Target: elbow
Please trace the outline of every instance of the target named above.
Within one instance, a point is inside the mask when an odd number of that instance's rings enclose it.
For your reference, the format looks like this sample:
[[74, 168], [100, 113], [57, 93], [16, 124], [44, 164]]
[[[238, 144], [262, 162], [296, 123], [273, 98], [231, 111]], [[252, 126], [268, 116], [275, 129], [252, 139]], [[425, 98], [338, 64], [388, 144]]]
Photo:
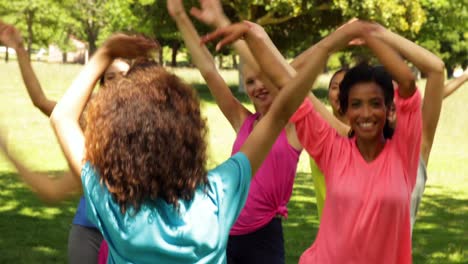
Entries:
[[43, 100], [38, 100], [40, 101], [33, 101], [33, 105], [38, 109], [44, 114], [49, 117], [51, 116], [52, 111], [53, 110], [49, 109], [49, 105], [47, 101]]
[[46, 204], [50, 205], [54, 205], [72, 197], [74, 193], [70, 192], [70, 193], [61, 192], [57, 192], [51, 191], [52, 192], [40, 194], [39, 196], [40, 200]]
[[404, 87], [410, 90], [416, 89], [416, 79], [414, 75], [411, 71], [407, 71], [409, 72], [401, 79], [399, 83], [400, 87]]
[[438, 60], [432, 65], [431, 70], [432, 71], [428, 72], [428, 75], [432, 74], [443, 75], [445, 74], [445, 66], [444, 62], [440, 59], [436, 59]]
[[59, 202], [63, 200], [63, 198], [58, 196], [59, 195], [51, 194], [43, 194], [39, 196], [40, 200], [45, 203], [49, 205], [53, 205], [58, 203]]
[[57, 109], [54, 109], [50, 115], [49, 118], [50, 123], [53, 129], [56, 130], [57, 127], [64, 121], [64, 117], [63, 116], [60, 112], [61, 111], [57, 111]]

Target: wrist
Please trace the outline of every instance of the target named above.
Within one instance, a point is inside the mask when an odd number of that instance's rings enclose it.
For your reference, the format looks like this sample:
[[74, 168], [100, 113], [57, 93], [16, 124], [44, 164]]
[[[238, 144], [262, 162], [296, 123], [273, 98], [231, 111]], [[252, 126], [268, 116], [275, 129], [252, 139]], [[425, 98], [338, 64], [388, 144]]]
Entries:
[[221, 16], [216, 20], [214, 24], [216, 28], [220, 28], [225, 27], [231, 25], [231, 21], [224, 15]]
[[172, 16], [174, 20], [180, 19], [186, 17], [187, 17], [187, 12], [186, 14], [185, 10], [181, 10], [174, 13], [169, 14]]
[[22, 44], [18, 44], [20, 45], [17, 45], [13, 47], [10, 47], [14, 49], [18, 56], [25, 55], [23, 54], [28, 54], [28, 53]]
[[95, 53], [94, 53], [92, 57], [98, 59], [104, 59], [113, 60], [115, 57], [112, 52], [112, 51], [107, 45], [103, 45], [101, 48], [97, 49]]
[[23, 50], [25, 49], [22, 41], [17, 43], [16, 44], [11, 46], [11, 48], [18, 52], [18, 51]]

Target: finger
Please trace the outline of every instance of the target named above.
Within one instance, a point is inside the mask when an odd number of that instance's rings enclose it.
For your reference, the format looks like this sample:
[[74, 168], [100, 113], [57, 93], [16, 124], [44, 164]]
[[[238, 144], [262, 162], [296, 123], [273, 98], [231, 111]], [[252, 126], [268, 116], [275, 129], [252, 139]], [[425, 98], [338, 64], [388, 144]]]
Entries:
[[355, 22], [359, 20], [359, 19], [355, 17], [351, 19], [345, 24], [349, 24]]
[[216, 50], [218, 51], [225, 46], [230, 44], [238, 40], [242, 35], [238, 34], [231, 34], [222, 39], [216, 46]]
[[206, 35], [201, 38], [201, 44], [205, 44], [219, 38], [225, 34], [224, 30], [223, 29], [219, 29]]
[[195, 7], [192, 7], [190, 10], [190, 14], [198, 20], [200, 20], [201, 22], [202, 18], [202, 11], [199, 9]]
[[246, 24], [250, 27], [254, 27], [259, 25], [255, 23], [248, 20], [243, 20], [242, 22]]

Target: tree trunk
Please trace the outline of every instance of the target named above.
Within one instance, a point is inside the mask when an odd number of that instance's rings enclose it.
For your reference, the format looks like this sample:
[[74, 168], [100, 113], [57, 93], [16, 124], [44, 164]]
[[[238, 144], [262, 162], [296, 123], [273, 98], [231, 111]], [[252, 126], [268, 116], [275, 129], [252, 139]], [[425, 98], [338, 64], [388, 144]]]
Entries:
[[88, 37], [87, 35], [88, 40], [88, 44], [89, 54], [90, 57], [94, 54], [97, 49], [96, 41], [97, 37], [97, 33], [92, 31], [91, 28], [88, 32]]
[[89, 57], [90, 57], [94, 54], [97, 49], [97, 47], [96, 42], [100, 31], [99, 30], [99, 25], [97, 25], [92, 21], [87, 21], [86, 27], [86, 31], [89, 51]]
[[176, 67], [177, 65], [177, 54], [180, 47], [180, 43], [178, 42], [174, 42], [171, 44], [172, 54], [171, 65], [172, 67]]
[[446, 65], [447, 74], [447, 78], [452, 78], [453, 76], [454, 71], [454, 67], [451, 65]]
[[223, 69], [223, 55], [219, 55], [218, 58], [218, 64], [219, 62], [218, 67], [219, 69]]
[[244, 80], [242, 68], [244, 63], [242, 57], [240, 57], [238, 67], [237, 66], [239, 75], [238, 83], [239, 81], [238, 87], [238, 91], [239, 93], [243, 93], [245, 94]]
[[10, 47], [6, 46], [5, 55], [5, 62], [9, 62], [9, 48]]
[[67, 52], [62, 52], [62, 63], [67, 63]]
[[164, 65], [163, 56], [163, 47], [161, 46], [158, 52], [159, 59], [159, 63], [162, 67]]
[[237, 57], [237, 55], [236, 54], [232, 54], [232, 58], [233, 66], [234, 70], [236, 68], [238, 68]]
[[28, 40], [27, 47], [29, 58], [31, 58], [32, 46], [32, 45], [34, 38], [33, 30], [32, 28], [33, 24], [33, 20], [35, 13], [35, 11], [33, 10], [27, 10], [26, 13], [27, 26], [28, 36]]

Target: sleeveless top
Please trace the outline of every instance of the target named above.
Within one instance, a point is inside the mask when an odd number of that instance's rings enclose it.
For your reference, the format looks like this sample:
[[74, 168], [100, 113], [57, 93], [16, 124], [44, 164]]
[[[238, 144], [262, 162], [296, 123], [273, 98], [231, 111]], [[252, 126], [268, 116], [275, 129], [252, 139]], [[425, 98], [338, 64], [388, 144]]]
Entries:
[[[301, 151], [293, 148], [288, 142], [285, 130], [283, 129], [263, 163], [252, 179], [247, 200], [245, 205], [232, 229], [231, 227], [230, 235], [241, 235], [250, 233], [255, 231], [269, 223], [274, 216], [279, 215], [287, 217], [288, 212], [286, 207], [291, 197], [298, 162]], [[260, 115], [257, 113], [247, 117], [242, 126], [233, 145], [232, 155], [237, 153], [253, 129], [254, 124]]]

